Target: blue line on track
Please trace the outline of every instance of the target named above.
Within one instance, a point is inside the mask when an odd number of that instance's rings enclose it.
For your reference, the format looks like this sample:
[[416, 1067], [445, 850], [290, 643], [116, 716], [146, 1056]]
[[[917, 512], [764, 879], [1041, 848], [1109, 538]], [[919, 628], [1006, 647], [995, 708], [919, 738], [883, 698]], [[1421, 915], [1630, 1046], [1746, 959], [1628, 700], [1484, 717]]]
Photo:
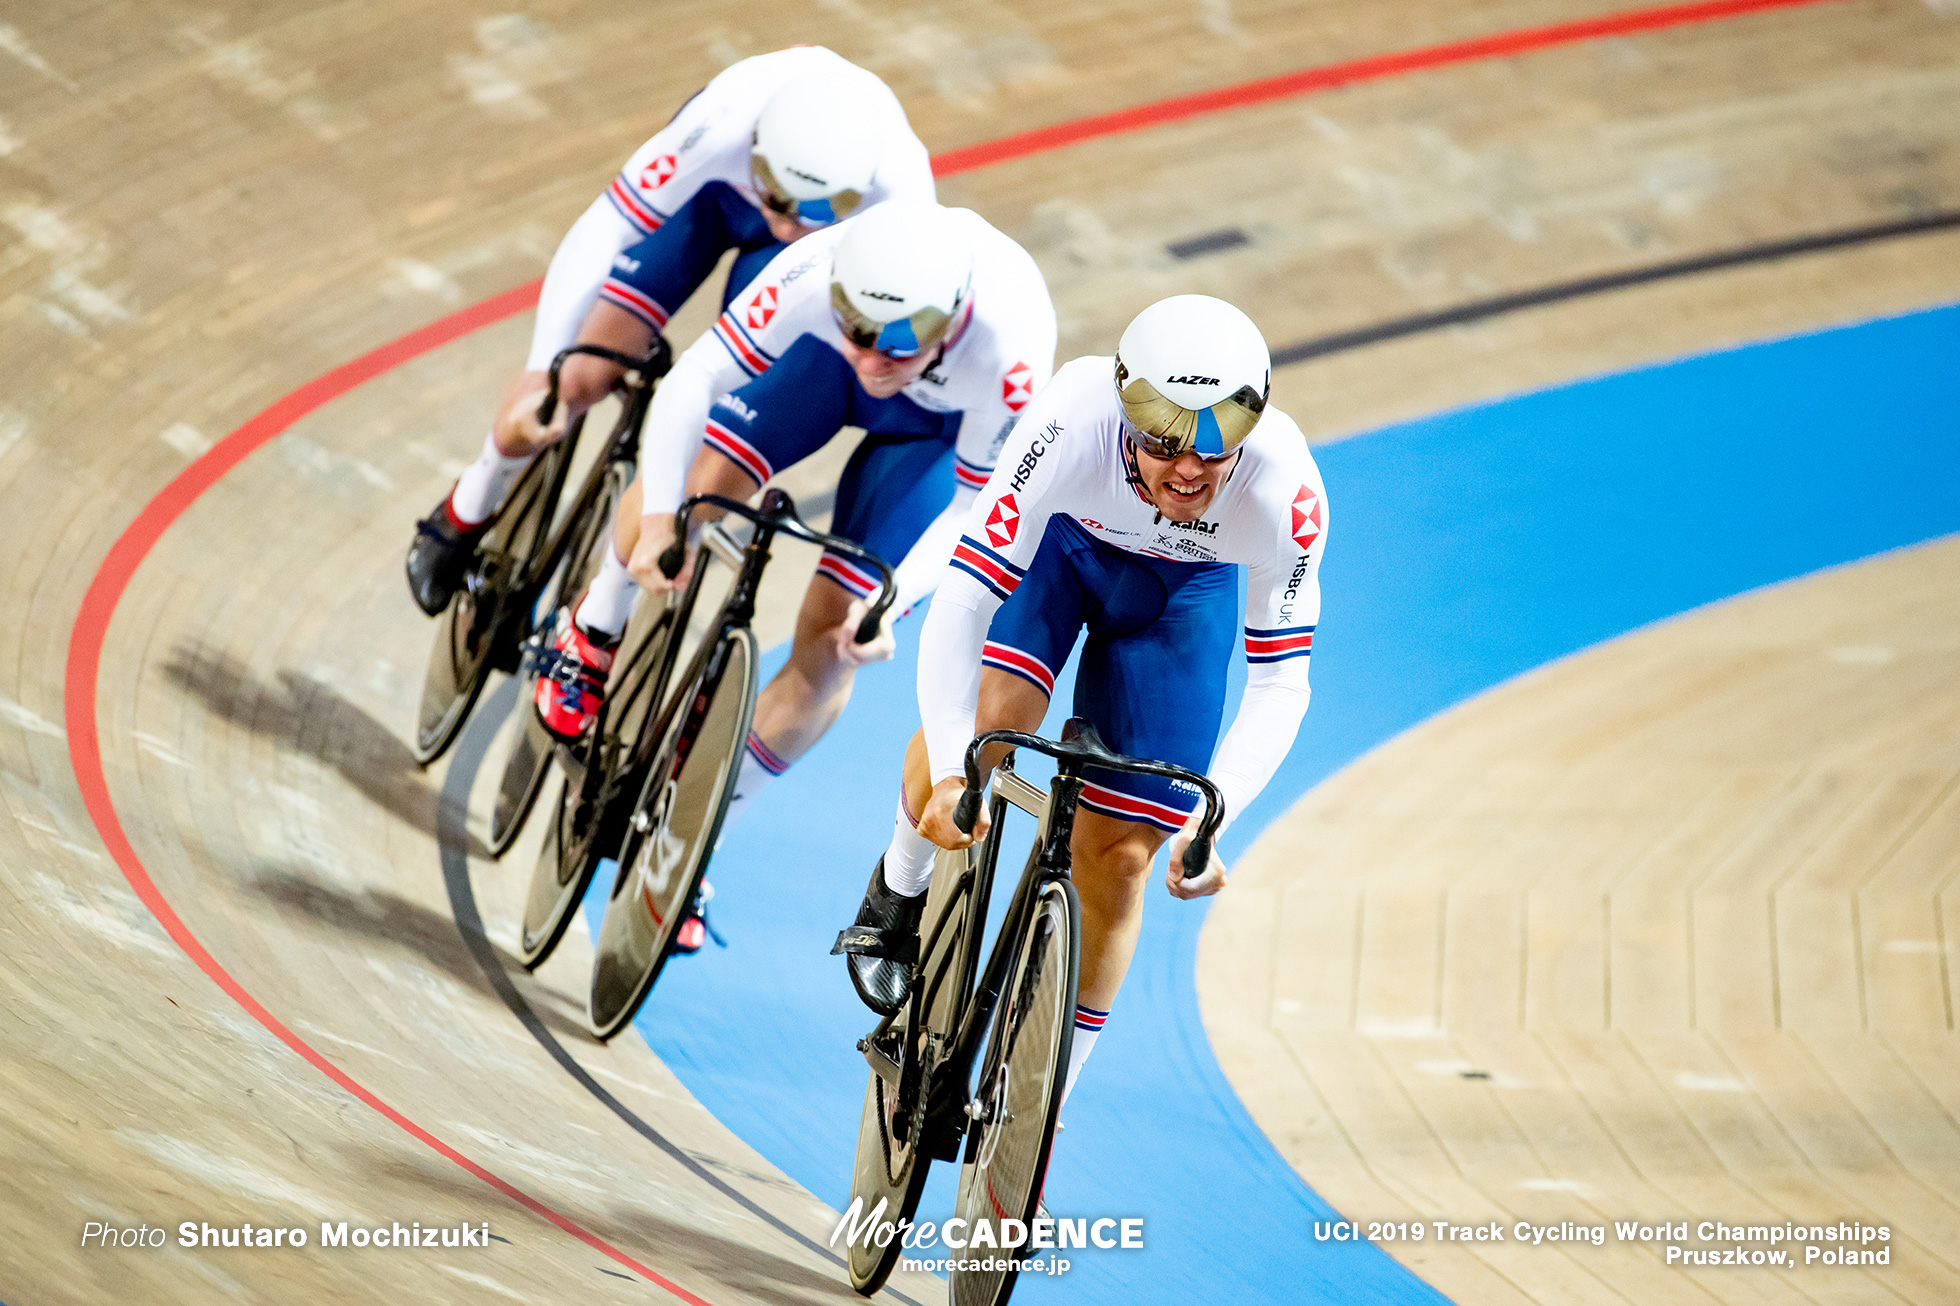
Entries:
[[[1333, 509], [1312, 707], [1300, 741], [1278, 777], [1223, 841], [1230, 858], [1306, 790], [1384, 740], [1508, 678], [1637, 627], [1752, 588], [1960, 530], [1960, 309], [1943, 309], [1681, 361], [1435, 416], [1318, 450]], [[870, 1024], [829, 950], [889, 833], [900, 752], [915, 723], [916, 618], [895, 662], [867, 671], [839, 727], [763, 797], [716, 858], [716, 920], [733, 947], [669, 969], [638, 1023], [653, 1047], [710, 1110], [787, 1173], [833, 1204], [844, 1205], [865, 1068], [851, 1046]], [[1046, 1196], [1058, 1215], [1143, 1215], [1148, 1249], [1089, 1256], [1062, 1280], [1023, 1279], [1015, 1301], [1108, 1302], [1434, 1303], [1438, 1296], [1374, 1247], [1314, 1242], [1310, 1222], [1332, 1214], [1271, 1147], [1229, 1089], [1202, 1030], [1192, 973], [1202, 910], [1152, 890], [1138, 959], [1065, 1120]], [[951, 1167], [945, 1167], [921, 1214], [940, 1219], [951, 1207]]]

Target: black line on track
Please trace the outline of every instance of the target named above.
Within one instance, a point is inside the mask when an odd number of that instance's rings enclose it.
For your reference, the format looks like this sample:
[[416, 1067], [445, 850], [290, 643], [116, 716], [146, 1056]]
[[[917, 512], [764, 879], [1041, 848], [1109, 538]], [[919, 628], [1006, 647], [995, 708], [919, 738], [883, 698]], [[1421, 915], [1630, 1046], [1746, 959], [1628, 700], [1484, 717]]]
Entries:
[[1960, 227], [1960, 212], [1945, 212], [1756, 244], [1657, 264], [1558, 283], [1313, 338], [1274, 350], [1271, 361], [1276, 368], [1450, 326], [1461, 325], [1516, 311], [1558, 303], [1610, 291], [1712, 271]]
[[[466, 817], [469, 795], [491, 742], [516, 701], [518, 681], [508, 678], [478, 706], [458, 742], [443, 787], [437, 831], [444, 882], [461, 938], [497, 995], [531, 1036], [571, 1078], [636, 1132], [692, 1174], [770, 1226], [841, 1269], [848, 1269], [844, 1259], [794, 1228], [713, 1173], [604, 1088], [560, 1043], [512, 982], [484, 930], [469, 877]], [[921, 1304], [888, 1286], [881, 1292], [909, 1306]]]

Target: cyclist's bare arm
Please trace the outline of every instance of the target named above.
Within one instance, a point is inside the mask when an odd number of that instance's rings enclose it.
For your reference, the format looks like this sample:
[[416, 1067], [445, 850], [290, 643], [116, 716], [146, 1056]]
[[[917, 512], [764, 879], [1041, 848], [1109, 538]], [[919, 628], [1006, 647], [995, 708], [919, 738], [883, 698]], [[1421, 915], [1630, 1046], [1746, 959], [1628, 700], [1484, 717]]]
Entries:
[[[537, 413], [548, 386], [546, 371], [525, 371], [512, 382], [494, 424], [497, 445], [508, 457], [537, 452], [559, 438], [573, 418], [606, 397], [625, 370], [615, 363], [588, 355], [576, 355], [566, 360], [560, 374], [560, 403], [549, 426], [538, 423]], [[591, 307], [575, 343], [600, 346], [634, 355], [643, 355], [652, 344], [653, 330], [634, 316], [602, 300]]]

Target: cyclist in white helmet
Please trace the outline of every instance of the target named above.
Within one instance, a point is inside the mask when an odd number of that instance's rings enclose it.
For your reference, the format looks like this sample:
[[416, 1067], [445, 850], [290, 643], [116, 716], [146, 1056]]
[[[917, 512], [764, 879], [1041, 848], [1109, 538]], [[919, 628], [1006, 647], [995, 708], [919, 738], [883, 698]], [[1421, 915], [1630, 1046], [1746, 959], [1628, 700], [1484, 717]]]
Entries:
[[727, 68], [685, 104], [670, 123], [637, 150], [608, 189], [573, 226], [553, 258], [542, 293], [529, 359], [511, 386], [479, 456], [419, 528], [406, 562], [411, 592], [424, 611], [437, 615], [447, 606], [477, 540], [524, 468], [562, 426], [544, 433], [521, 415], [539, 405], [550, 360], [570, 343], [597, 299], [656, 330], [693, 294], [728, 249], [737, 251], [721, 300], [725, 308], [775, 255], [806, 234], [891, 198], [933, 199], [934, 187], [927, 154], [890, 90], [873, 74], [813, 45], [752, 57]]
[[[1245, 314], [1217, 298], [1183, 294], [1145, 308], [1123, 334], [1116, 357], [1082, 357], [1065, 365], [1029, 407], [967, 519], [922, 631], [918, 688], [923, 728], [908, 750], [892, 842], [875, 871], [856, 924], [839, 939], [861, 998], [881, 1012], [895, 1011], [905, 998], [904, 949], [916, 932], [936, 848], [963, 848], [985, 832], [959, 833], [951, 817], [964, 786], [963, 754], [976, 734], [993, 729], [1036, 730], [1079, 631], [1089, 630], [1076, 677], [1073, 714], [1089, 719], [1113, 751], [1206, 772], [1222, 789], [1228, 823], [1258, 795], [1290, 747], [1305, 712], [1327, 518], [1322, 481], [1298, 425], [1267, 403], [1271, 362], [1261, 334]], [[1090, 770], [1073, 831], [1073, 877], [1082, 905], [1080, 995], [1066, 1093], [1102, 1028], [1135, 949], [1148, 874], [1158, 847], [1172, 839], [1169, 891], [1183, 899], [1213, 894], [1224, 886], [1226, 869], [1216, 858], [1199, 877], [1183, 880], [1179, 860], [1194, 830], [1199, 797], [1163, 779]], [[1228, 734], [1218, 743], [1228, 668], [1241, 624], [1248, 672], [1243, 701]], [[1246, 612], [1240, 623], [1238, 566], [1246, 570]]]
[[[1022, 410], [1050, 375], [1057, 328], [1045, 282], [1030, 255], [976, 214], [927, 202], [895, 201], [804, 239], [775, 258], [699, 340], [681, 355], [655, 395], [643, 433], [640, 477], [622, 498], [613, 544], [588, 592], [561, 616], [553, 652], [578, 664], [566, 675], [538, 678], [536, 707], [548, 730], [575, 739], [596, 717], [615, 648], [642, 586], [660, 593], [684, 581], [661, 576], [655, 561], [673, 538], [674, 511], [685, 496], [705, 492], [746, 499], [771, 477], [821, 448], [845, 425], [867, 432], [839, 479], [830, 529], [893, 564], [900, 590], [893, 612], [906, 612], [939, 582], [963, 520]], [[761, 693], [728, 820], [825, 733], [847, 702], [857, 667], [892, 654], [889, 634], [859, 646], [853, 636], [878, 579], [849, 558], [826, 552], [803, 602], [788, 663]], [[622, 369], [583, 354], [566, 361], [557, 427], [608, 392]], [[579, 339], [632, 353], [651, 342], [651, 325], [600, 301]], [[699, 927], [689, 921], [676, 946], [698, 945]]]

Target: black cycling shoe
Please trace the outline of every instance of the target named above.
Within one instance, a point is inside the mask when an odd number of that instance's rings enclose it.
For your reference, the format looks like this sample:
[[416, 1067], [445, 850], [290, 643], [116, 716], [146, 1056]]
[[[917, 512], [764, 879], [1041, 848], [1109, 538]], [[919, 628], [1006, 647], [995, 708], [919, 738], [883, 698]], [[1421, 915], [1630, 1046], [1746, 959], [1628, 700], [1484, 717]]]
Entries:
[[417, 522], [417, 533], [407, 553], [406, 570], [409, 588], [416, 603], [427, 615], [438, 616], [446, 609], [465, 576], [482, 528], [467, 531], [461, 530], [450, 520], [447, 495], [430, 516]]
[[881, 1015], [890, 1016], [902, 1006], [908, 992], [908, 967], [917, 955], [919, 926], [927, 894], [923, 892], [913, 897], [898, 896], [886, 886], [881, 858], [874, 872], [854, 924], [840, 933], [831, 955], [846, 955], [852, 984], [864, 1004]]

